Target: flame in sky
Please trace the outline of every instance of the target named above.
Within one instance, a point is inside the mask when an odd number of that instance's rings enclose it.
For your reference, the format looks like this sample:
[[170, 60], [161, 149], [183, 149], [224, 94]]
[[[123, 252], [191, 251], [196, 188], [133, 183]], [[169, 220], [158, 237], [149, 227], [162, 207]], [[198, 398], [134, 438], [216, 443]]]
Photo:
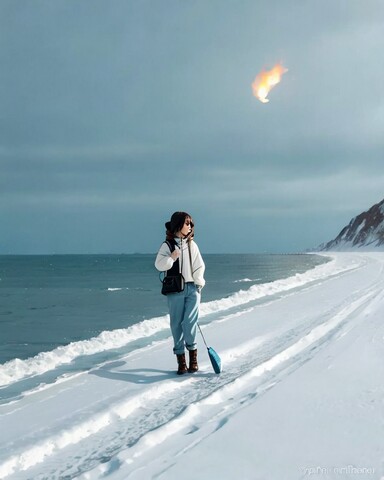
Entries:
[[270, 101], [267, 97], [271, 89], [281, 81], [282, 75], [288, 71], [287, 69], [280, 64], [276, 64], [270, 71], [263, 70], [259, 73], [252, 84], [252, 88], [254, 96], [258, 98], [262, 103], [266, 103]]

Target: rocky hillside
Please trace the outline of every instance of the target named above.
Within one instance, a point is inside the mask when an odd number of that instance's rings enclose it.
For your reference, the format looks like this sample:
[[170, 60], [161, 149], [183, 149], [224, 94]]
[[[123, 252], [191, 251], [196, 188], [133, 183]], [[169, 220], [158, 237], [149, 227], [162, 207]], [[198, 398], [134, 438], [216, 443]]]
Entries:
[[319, 250], [339, 250], [337, 251], [356, 249], [354, 248], [374, 249], [378, 247], [384, 248], [384, 199], [381, 202], [373, 206], [367, 211], [360, 214], [351, 220], [349, 224], [343, 228], [339, 234], [335, 239], [323, 244], [319, 246]]

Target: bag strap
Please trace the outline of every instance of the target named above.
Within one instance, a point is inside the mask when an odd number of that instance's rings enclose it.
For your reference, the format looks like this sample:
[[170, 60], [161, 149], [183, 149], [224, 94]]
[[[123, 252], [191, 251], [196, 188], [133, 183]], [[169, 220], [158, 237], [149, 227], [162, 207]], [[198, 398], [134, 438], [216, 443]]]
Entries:
[[168, 246], [171, 252], [172, 253], [175, 249], [175, 244], [170, 242], [169, 240], [166, 240], [162, 243], [166, 243]]
[[[179, 258], [177, 259], [169, 270], [165, 272], [165, 275], [176, 275], [174, 274], [182, 273], [182, 265], [183, 257], [181, 257], [181, 266], [180, 263]], [[175, 250], [176, 246], [176, 242], [174, 241], [165, 240], [164, 243], [166, 243], [170, 249], [171, 253]]]

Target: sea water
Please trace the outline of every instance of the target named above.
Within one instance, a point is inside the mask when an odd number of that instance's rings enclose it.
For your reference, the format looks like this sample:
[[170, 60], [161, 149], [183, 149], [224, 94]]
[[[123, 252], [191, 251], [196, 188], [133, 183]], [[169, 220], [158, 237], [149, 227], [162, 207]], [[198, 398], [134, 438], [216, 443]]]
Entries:
[[[167, 313], [166, 297], [160, 294], [161, 285], [159, 275], [154, 266], [155, 255], [147, 254], [121, 255], [62, 255], [0, 256], [0, 365], [15, 359], [25, 360], [70, 344], [79, 346], [73, 356], [90, 353], [92, 341], [96, 336], [99, 343], [105, 342], [105, 351], [112, 348], [110, 332], [116, 331], [121, 338], [120, 330], [149, 321], [164, 317]], [[325, 257], [303, 254], [289, 255], [242, 254], [204, 254], [206, 266], [206, 285], [202, 294], [202, 303], [216, 300], [216, 306], [236, 292], [249, 289], [254, 285], [271, 282], [304, 272], [326, 261]], [[97, 351], [103, 350], [103, 346], [98, 344]]]

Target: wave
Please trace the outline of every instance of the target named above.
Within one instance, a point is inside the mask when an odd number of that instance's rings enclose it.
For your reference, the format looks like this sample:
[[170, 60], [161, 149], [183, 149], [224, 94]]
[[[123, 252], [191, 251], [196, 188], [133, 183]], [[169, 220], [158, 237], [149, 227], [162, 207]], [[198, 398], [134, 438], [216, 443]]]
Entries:
[[[133, 341], [151, 336], [169, 328], [168, 314], [164, 316], [148, 319], [124, 329], [117, 329], [110, 331], [104, 331], [97, 336], [89, 339], [70, 343], [47, 352], [42, 352], [35, 356], [24, 360], [14, 359], [0, 365], [0, 386], [3, 387], [29, 377], [46, 373], [63, 365], [68, 364], [80, 356], [91, 355], [114, 349], [123, 347]], [[248, 290], [241, 290], [225, 298], [202, 303], [200, 307], [200, 317], [219, 312], [244, 305], [251, 301], [293, 289], [314, 281], [331, 276], [356, 268], [361, 265], [350, 263], [342, 263], [340, 267], [335, 267], [335, 258], [331, 258], [330, 262], [315, 267], [307, 272], [269, 283], [252, 285]]]
[[254, 280], [247, 278], [243, 278], [245, 279], [234, 280], [233, 283], [241, 283], [252, 282], [260, 280], [261, 279], [254, 279]]
[[28, 377], [45, 373], [62, 365], [69, 364], [76, 358], [80, 356], [96, 354], [108, 350], [122, 347], [131, 342], [140, 338], [152, 335], [168, 327], [169, 323], [167, 316], [163, 316], [144, 321], [124, 329], [117, 329], [110, 331], [104, 331], [97, 336], [90, 339], [74, 342], [47, 352], [42, 352], [35, 356], [24, 360], [16, 359], [11, 360], [0, 366], [0, 386], [2, 387], [21, 380]]

